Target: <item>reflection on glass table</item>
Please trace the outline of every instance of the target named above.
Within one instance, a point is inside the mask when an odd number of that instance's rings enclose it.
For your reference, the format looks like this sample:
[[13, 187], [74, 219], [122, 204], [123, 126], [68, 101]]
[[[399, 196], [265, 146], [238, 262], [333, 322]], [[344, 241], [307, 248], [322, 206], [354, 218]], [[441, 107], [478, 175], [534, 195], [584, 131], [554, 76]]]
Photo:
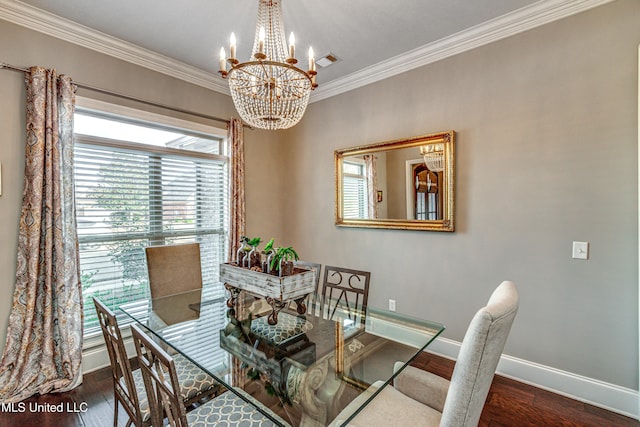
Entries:
[[[259, 410], [266, 406], [293, 426], [327, 426], [354, 399], [376, 381], [390, 383], [395, 376], [393, 363], [400, 362], [405, 366], [434, 340], [445, 329], [442, 325], [372, 308], [360, 313], [337, 312], [332, 321], [309, 313], [301, 315], [287, 307], [280, 312], [278, 325], [270, 325], [267, 319], [272, 307], [252, 296], [241, 294], [234, 309], [228, 309], [224, 298], [209, 298], [208, 292], [187, 292], [145, 302], [122, 305], [120, 309], [133, 320], [146, 327], [169, 352], [179, 352], [216, 378], [222, 385], [232, 391], [243, 390], [256, 400], [252, 402]], [[374, 392], [355, 413], [375, 398]]]

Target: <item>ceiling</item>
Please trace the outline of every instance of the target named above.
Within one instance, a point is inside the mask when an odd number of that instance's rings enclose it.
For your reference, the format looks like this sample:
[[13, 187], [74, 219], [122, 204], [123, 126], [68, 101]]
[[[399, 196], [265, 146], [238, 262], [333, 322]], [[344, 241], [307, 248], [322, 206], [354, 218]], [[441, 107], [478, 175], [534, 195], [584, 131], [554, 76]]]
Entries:
[[[338, 57], [340, 61], [318, 71], [319, 87], [312, 97], [312, 101], [329, 97], [411, 69], [588, 9], [611, 0], [320, 0], [282, 0], [285, 31], [295, 33], [299, 60], [304, 60], [309, 46], [313, 47], [317, 57], [330, 53]], [[238, 40], [238, 56], [241, 61], [248, 59], [253, 43], [258, 0], [187, 0], [175, 1], [139, 0], [22, 0], [0, 0], [0, 18], [100, 51], [227, 94], [226, 84], [217, 73], [219, 48], [223, 46], [228, 49], [229, 34], [234, 31]]]

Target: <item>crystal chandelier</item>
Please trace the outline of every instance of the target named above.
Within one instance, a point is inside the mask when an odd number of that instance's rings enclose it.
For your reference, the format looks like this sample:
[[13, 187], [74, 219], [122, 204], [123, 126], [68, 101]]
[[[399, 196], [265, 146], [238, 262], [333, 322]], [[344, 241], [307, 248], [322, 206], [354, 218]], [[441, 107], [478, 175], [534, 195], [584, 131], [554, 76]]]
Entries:
[[[223, 78], [228, 78], [232, 99], [239, 114], [244, 121], [257, 128], [272, 130], [292, 127], [302, 118], [309, 100], [310, 91], [316, 88], [316, 67], [312, 48], [309, 49], [309, 61], [308, 72], [296, 67], [294, 34], [290, 34], [288, 50], [286, 43], [282, 15], [281, 0], [259, 0], [257, 23], [251, 60], [240, 63], [236, 56], [236, 41], [233, 32], [230, 39], [230, 54], [228, 59], [223, 47], [220, 51], [220, 72]], [[229, 62], [230, 69], [226, 70]]]
[[442, 172], [444, 169], [444, 144], [429, 144], [431, 145], [421, 146], [420, 149], [420, 153], [423, 157], [424, 162], [428, 169], [433, 172]]

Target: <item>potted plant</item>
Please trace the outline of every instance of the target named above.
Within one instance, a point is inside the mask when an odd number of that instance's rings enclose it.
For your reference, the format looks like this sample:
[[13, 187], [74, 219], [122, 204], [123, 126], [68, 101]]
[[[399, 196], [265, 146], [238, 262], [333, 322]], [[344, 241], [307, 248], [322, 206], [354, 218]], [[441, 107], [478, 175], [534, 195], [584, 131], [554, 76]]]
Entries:
[[293, 261], [299, 259], [298, 255], [294, 249], [291, 246], [287, 247], [281, 247], [273, 249], [268, 259], [269, 273], [280, 276], [285, 276], [292, 275], [294, 270], [293, 265]]
[[257, 246], [262, 242], [260, 237], [249, 238], [246, 236], [241, 236], [241, 245], [237, 252], [237, 262], [238, 266], [253, 269], [254, 267], [260, 270], [262, 262], [261, 259], [261, 253], [257, 250]]
[[[297, 252], [291, 246], [287, 247], [274, 247], [274, 238], [270, 239], [261, 252], [257, 250], [257, 246], [262, 242], [260, 237], [250, 238], [246, 236], [241, 236], [241, 245], [237, 252], [237, 265], [240, 267], [262, 272], [282, 277], [292, 275], [294, 271], [293, 265], [293, 261], [299, 259]], [[265, 255], [266, 261], [262, 263], [262, 254]]]

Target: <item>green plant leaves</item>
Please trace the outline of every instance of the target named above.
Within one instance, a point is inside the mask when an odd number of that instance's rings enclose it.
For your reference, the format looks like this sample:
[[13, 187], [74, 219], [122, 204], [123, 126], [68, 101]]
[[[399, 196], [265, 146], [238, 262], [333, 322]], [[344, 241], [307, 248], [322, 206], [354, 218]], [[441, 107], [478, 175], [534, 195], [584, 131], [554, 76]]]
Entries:
[[273, 249], [274, 242], [274, 238], [271, 238], [270, 240], [265, 246], [263, 251], [266, 253], [267, 253]]
[[300, 259], [297, 253], [291, 246], [285, 248], [281, 247], [275, 249], [275, 253], [271, 260], [270, 269], [276, 269], [276, 271], [279, 271], [280, 264], [280, 260], [285, 261], [291, 261]]

